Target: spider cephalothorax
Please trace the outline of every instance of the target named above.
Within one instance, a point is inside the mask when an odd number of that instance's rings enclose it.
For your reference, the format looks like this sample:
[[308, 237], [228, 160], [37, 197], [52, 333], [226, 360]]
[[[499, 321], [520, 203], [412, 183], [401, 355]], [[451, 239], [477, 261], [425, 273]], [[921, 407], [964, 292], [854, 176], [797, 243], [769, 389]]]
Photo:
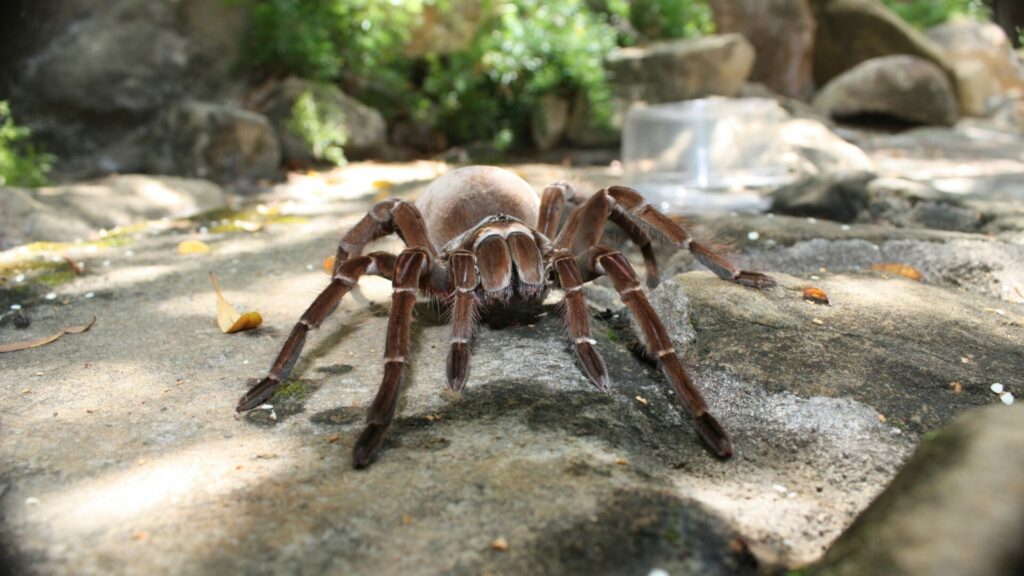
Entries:
[[[403, 369], [408, 359], [410, 325], [418, 291], [438, 299], [450, 309], [451, 335], [446, 369], [447, 385], [455, 391], [465, 387], [470, 359], [470, 344], [478, 313], [490, 304], [512, 305], [542, 299], [552, 287], [563, 289], [567, 329], [583, 370], [598, 389], [607, 389], [609, 373], [590, 336], [589, 316], [582, 288], [584, 283], [606, 274], [627, 307], [635, 317], [649, 354], [656, 359], [683, 405], [692, 416], [698, 433], [716, 455], [727, 459], [733, 451], [729, 436], [714, 418], [674, 350], [663, 325], [650, 304], [632, 266], [619, 250], [599, 244], [608, 220], [621, 227], [642, 250], [649, 287], [658, 284], [659, 274], [647, 229], [653, 229], [679, 248], [689, 250], [700, 262], [722, 278], [760, 289], [776, 284], [768, 275], [740, 270], [692, 238], [684, 228], [646, 203], [637, 191], [619, 186], [605, 188], [588, 197], [579, 197], [568, 183], [553, 183], [540, 195], [514, 173], [494, 167], [468, 167], [451, 171], [433, 182], [414, 204], [398, 199], [380, 201], [341, 239], [330, 285], [316, 298], [293, 329], [267, 375], [241, 398], [236, 409], [243, 412], [261, 405], [287, 377], [301, 351], [309, 329], [318, 327], [364, 274], [376, 274], [392, 281], [393, 292], [386, 337], [383, 380], [368, 413], [367, 425], [354, 447], [354, 465], [361, 468], [371, 463], [395, 414]], [[360, 253], [368, 242], [396, 232], [407, 246], [398, 256], [386, 252]], [[565, 202], [576, 206], [560, 229], [559, 224]]]

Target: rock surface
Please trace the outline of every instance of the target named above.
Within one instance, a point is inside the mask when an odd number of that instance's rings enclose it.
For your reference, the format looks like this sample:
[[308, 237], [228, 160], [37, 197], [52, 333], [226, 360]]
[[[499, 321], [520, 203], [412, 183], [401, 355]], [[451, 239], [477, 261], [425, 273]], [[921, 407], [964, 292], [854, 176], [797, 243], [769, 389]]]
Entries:
[[887, 56], [864, 61], [830, 81], [814, 98], [814, 104], [822, 113], [835, 118], [853, 118], [872, 115], [889, 117], [916, 124], [937, 125], [952, 125], [959, 116], [959, 107], [956, 93], [946, 74], [938, 67], [924, 59], [908, 56]]
[[211, 182], [179, 178], [138, 175], [118, 175], [83, 183], [33, 189], [0, 188], [4, 201], [0, 203], [0, 247], [4, 248], [35, 241], [69, 241], [88, 238], [98, 229], [106, 229], [131, 224], [143, 219], [180, 218], [226, 206], [227, 197], [223, 189]]
[[969, 576], [1012, 576], [1024, 571], [1024, 551], [1020, 546], [1020, 536], [1024, 531], [1024, 426], [1024, 407], [998, 406], [970, 414], [925, 440], [891, 484], [834, 545], [820, 564], [807, 572], [814, 575], [855, 575], [869, 573], [882, 573], [895, 575], [950, 574]]
[[278, 140], [267, 118], [257, 113], [229, 106], [188, 100], [178, 103], [167, 111], [160, 123], [158, 142], [150, 157], [150, 170], [157, 173], [181, 174], [192, 177], [206, 178], [225, 183], [238, 180], [251, 181], [270, 178], [276, 173], [281, 161], [281, 154]]
[[928, 60], [938, 66], [952, 79], [952, 68], [941, 49], [924, 35], [905, 22], [878, 0], [810, 0], [818, 24], [814, 42], [814, 76], [818, 86], [823, 86], [837, 76], [864, 61], [879, 57], [901, 54], [914, 56]]
[[994, 107], [1002, 95], [1024, 96], [1024, 66], [1014, 51], [1012, 43], [1000, 27], [994, 23], [959, 20], [938, 26], [927, 31], [927, 36], [944, 49], [954, 68], [960, 97], [965, 113], [980, 116], [988, 114]]
[[[745, 266], [775, 273], [781, 286], [758, 292], [689, 269], [686, 253], [663, 260], [667, 281], [650, 296], [709, 405], [735, 439], [736, 455], [723, 463], [707, 454], [656, 367], [636, 351], [629, 320], [604, 279], [591, 286], [588, 296], [604, 311], [593, 316], [592, 334], [611, 371], [612, 391], [596, 391], [574, 363], [554, 298], [540, 306], [513, 314], [488, 313], [478, 332], [467, 391], [458, 396], [442, 393], [449, 331], [435, 305], [417, 304], [411, 366], [396, 420], [377, 463], [363, 472], [350, 468], [351, 448], [381, 377], [390, 285], [380, 278], [366, 277], [308, 344], [291, 383], [270, 402], [273, 408], [235, 417], [233, 406], [252, 378], [261, 376], [293, 323], [328, 280], [319, 267], [343, 230], [365, 215], [376, 191], [367, 183], [366, 196], [328, 204], [286, 196], [307, 222], [267, 224], [254, 233], [201, 233], [201, 222], [176, 223], [92, 255], [70, 252], [92, 272], [54, 288], [56, 299], [32, 298], [8, 279], [0, 280], [0, 311], [17, 302], [32, 319], [31, 328], [17, 332], [0, 316], [0, 341], [34, 338], [98, 316], [93, 329], [32, 350], [0, 355], [0, 530], [15, 563], [42, 574], [111, 572], [425, 574], [647, 574], [658, 568], [673, 574], [768, 574], [813, 562], [893, 478], [919, 437], [964, 411], [1000, 401], [987, 389], [994, 377], [1021, 396], [1023, 305], [986, 294], [963, 268], [944, 277], [926, 267], [922, 284], [877, 272], [824, 273], [817, 262], [836, 267], [902, 245], [938, 262], [955, 249], [975, 263], [1010, 244], [979, 235], [855, 224], [850, 227], [781, 216], [727, 216], [707, 223], [739, 241], [735, 258]], [[258, 331], [225, 336], [215, 326], [208, 272], [215, 271], [229, 301], [261, 312], [266, 322]], [[537, 188], [569, 174], [559, 167], [524, 165], [515, 170]], [[354, 165], [333, 175], [351, 195], [352, 179], [381, 180], [373, 165]], [[572, 172], [583, 191], [617, 182], [607, 168]], [[211, 245], [207, 255], [179, 256], [174, 247], [196, 237]], [[806, 285], [817, 285], [833, 299], [831, 307], [807, 303], [800, 294]], [[426, 182], [396, 185], [394, 192], [416, 196]], [[394, 251], [401, 245], [392, 238], [375, 247]]]
[[[21, 121], [62, 158], [89, 156], [93, 172], [99, 159], [112, 155], [121, 162], [136, 161], [117, 149], [129, 135], [150, 123], [159, 111], [187, 95], [197, 98], [223, 98], [239, 94], [244, 82], [237, 77], [247, 19], [245, 10], [241, 5], [201, 0], [182, 0], [175, 2], [153, 2], [146, 0], [60, 0], [42, 5], [22, 2], [23, 27], [11, 31], [29, 38], [10, 38], [11, 44], [25, 46], [11, 63], [10, 97]], [[141, 164], [112, 167], [116, 170], [141, 170]]]
[[309, 165], [313, 160], [312, 146], [288, 127], [296, 101], [306, 93], [311, 93], [318, 105], [338, 113], [343, 119], [342, 127], [346, 135], [344, 150], [347, 158], [358, 159], [382, 153], [387, 144], [387, 127], [381, 113], [342, 92], [336, 85], [291, 77], [273, 85], [262, 94], [257, 96], [253, 106], [268, 117], [280, 142], [284, 161]]
[[814, 54], [813, 47], [816, 25], [809, 5], [806, 0], [711, 0], [709, 4], [713, 10], [716, 28], [719, 33], [740, 33], [753, 45], [757, 55], [750, 78], [787, 97], [805, 99], [814, 92], [813, 67]]
[[751, 44], [738, 33], [700, 38], [656, 42], [644, 47], [620, 48], [608, 55], [607, 63], [615, 96], [624, 103], [623, 110], [637, 103], [663, 103], [715, 95], [735, 96], [749, 76], [755, 59], [755, 53]]

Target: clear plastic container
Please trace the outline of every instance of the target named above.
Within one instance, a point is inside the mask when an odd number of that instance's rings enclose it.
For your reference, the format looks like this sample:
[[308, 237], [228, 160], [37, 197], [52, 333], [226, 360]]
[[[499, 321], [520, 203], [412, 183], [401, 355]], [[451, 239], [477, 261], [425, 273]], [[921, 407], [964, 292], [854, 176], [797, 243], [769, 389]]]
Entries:
[[758, 190], [792, 182], [795, 178], [783, 160], [788, 149], [779, 137], [779, 126], [788, 116], [775, 100], [757, 98], [734, 99], [722, 98], [707, 98], [632, 109], [627, 115], [623, 137], [622, 153], [625, 182], [639, 191], [653, 204], [666, 211], [693, 213], [732, 211], [764, 211], [770, 203]]

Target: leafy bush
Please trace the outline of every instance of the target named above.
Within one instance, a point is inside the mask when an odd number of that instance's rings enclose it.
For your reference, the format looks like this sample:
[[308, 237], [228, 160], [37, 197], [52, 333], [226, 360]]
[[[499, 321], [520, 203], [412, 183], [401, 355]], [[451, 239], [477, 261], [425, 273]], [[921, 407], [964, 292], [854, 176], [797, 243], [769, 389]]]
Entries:
[[702, 0], [636, 0], [629, 2], [628, 19], [639, 33], [648, 38], [686, 38], [706, 35], [714, 32], [714, 24], [713, 15], [707, 3]]
[[272, 75], [293, 74], [307, 78], [338, 82], [361, 99], [374, 105], [391, 122], [402, 117], [437, 126], [455, 143], [487, 138], [502, 146], [524, 141], [530, 116], [542, 97], [553, 93], [569, 98], [584, 94], [598, 120], [610, 118], [612, 101], [602, 59], [617, 45], [632, 45], [641, 39], [689, 37], [712, 31], [712, 18], [705, 0], [562, 0], [554, 3], [537, 0], [483, 0], [486, 12], [495, 13], [464, 51], [412, 60], [404, 51], [427, 6], [442, 14], [452, 9], [447, 0], [240, 0], [251, 4], [252, 23], [247, 52], [252, 67]]
[[51, 169], [55, 159], [52, 155], [37, 151], [29, 141], [31, 134], [30, 129], [15, 125], [8, 101], [0, 101], [0, 185], [34, 187], [46, 185], [45, 175]]
[[288, 129], [308, 143], [312, 150], [315, 159], [341, 165], [346, 163], [343, 148], [347, 140], [344, 112], [328, 100], [318, 100], [311, 91], [307, 91], [298, 98], [293, 106], [291, 116], [287, 122]]
[[442, 122], [452, 139], [459, 142], [492, 137], [499, 147], [523, 139], [531, 115], [542, 96], [553, 93], [568, 96], [580, 91], [596, 106], [600, 114], [610, 115], [610, 93], [603, 63], [604, 56], [616, 45], [616, 32], [603, 18], [585, 9], [584, 0], [566, 0], [551, 3], [540, 0], [514, 0], [503, 5], [498, 19], [463, 52], [444, 57], [429, 58], [429, 71], [422, 85], [423, 94], [440, 106]]
[[977, 19], [986, 19], [990, 13], [982, 0], [882, 0], [885, 4], [907, 22], [920, 29], [927, 29], [959, 16]]

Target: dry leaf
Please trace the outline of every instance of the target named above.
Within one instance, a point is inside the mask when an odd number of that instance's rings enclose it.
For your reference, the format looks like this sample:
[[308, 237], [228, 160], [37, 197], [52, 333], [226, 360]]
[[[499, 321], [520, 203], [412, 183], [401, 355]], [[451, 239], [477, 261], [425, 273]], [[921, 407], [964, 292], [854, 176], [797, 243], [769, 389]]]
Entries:
[[808, 301], [818, 304], [829, 305], [830, 303], [828, 296], [824, 291], [816, 287], [806, 287], [803, 291], [803, 298]]
[[899, 275], [915, 281], [921, 281], [923, 277], [923, 274], [915, 268], [908, 265], [897, 263], [880, 263], [872, 265], [872, 270]]
[[258, 327], [262, 322], [262, 318], [259, 313], [254, 311], [241, 314], [226, 300], [220, 290], [214, 274], [211, 271], [210, 276], [217, 298], [217, 311], [216, 315], [218, 325], [223, 333], [233, 333], [248, 330]]
[[63, 329], [59, 332], [49, 336], [35, 340], [9, 343], [0, 345], [0, 353], [18, 351], [38, 347], [54, 342], [66, 334], [79, 334], [87, 331], [93, 326], [96, 321], [95, 315], [88, 324], [80, 326], [72, 326]]
[[186, 240], [181, 242], [180, 242], [177, 249], [179, 254], [185, 255], [190, 254], [206, 254], [210, 252], [210, 247], [204, 242], [196, 240]]
[[509, 550], [509, 544], [507, 540], [503, 537], [498, 537], [491, 542], [491, 548], [494, 550], [503, 552]]
[[390, 190], [393, 186], [393, 182], [386, 180], [376, 180], [372, 182], [372, 187], [377, 190]]
[[335, 262], [335, 256], [328, 256], [323, 262], [323, 267], [324, 271], [330, 274], [333, 273], [333, 270]]

